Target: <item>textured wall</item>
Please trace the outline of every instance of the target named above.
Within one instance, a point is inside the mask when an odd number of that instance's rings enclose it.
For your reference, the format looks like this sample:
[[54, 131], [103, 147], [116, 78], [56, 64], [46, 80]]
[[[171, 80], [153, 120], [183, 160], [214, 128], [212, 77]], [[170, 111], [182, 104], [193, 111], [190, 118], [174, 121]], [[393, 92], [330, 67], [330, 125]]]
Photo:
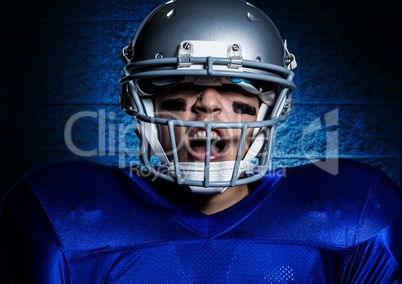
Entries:
[[[133, 125], [129, 118], [122, 113], [118, 104], [118, 81], [122, 66], [118, 55], [146, 14], [158, 5], [161, 1], [49, 0], [24, 2], [17, 0], [10, 3], [2, 2], [0, 9], [1, 16], [0, 143], [0, 187], [3, 194], [25, 172], [42, 164], [57, 160], [84, 159], [115, 165], [120, 162], [139, 161], [130, 156], [138, 150], [138, 144], [131, 132]], [[275, 1], [250, 1], [264, 10], [274, 21], [297, 58], [296, 81], [298, 88], [294, 95], [296, 104], [290, 119], [279, 127], [275, 144], [274, 161], [277, 166], [291, 166], [308, 162], [310, 158], [323, 158], [334, 156], [358, 159], [377, 166], [385, 171], [401, 185], [401, 104], [402, 88], [399, 83], [401, 76], [401, 41], [402, 21], [392, 6], [375, 7], [356, 0], [346, 1]], [[64, 132], [71, 117], [84, 111], [84, 116], [71, 126], [72, 142], [82, 151], [98, 151], [96, 156], [80, 157], [72, 153], [66, 145]], [[117, 154], [118, 149], [126, 149], [129, 153], [123, 157]], [[338, 148], [331, 143], [338, 134]]]

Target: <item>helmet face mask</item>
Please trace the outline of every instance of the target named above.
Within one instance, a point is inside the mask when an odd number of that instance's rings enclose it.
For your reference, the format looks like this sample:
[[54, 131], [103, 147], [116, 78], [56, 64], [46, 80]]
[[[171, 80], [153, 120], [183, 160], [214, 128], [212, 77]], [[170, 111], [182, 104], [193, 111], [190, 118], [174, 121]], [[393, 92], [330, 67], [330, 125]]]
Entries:
[[[188, 121], [223, 122], [232, 122], [236, 123], [240, 126], [246, 122], [255, 122], [259, 108], [260, 100], [257, 95], [250, 93], [234, 83], [228, 83], [218, 84], [219, 81], [229, 81], [222, 77], [203, 77], [201, 81], [195, 78], [195, 83], [183, 83], [168, 85], [157, 92], [154, 97], [155, 117], [164, 118], [168, 120]], [[207, 131], [203, 128], [193, 126], [189, 127], [175, 127], [175, 139], [181, 144], [177, 145], [171, 145], [168, 140], [160, 138], [170, 136], [171, 134], [166, 126], [158, 125], [158, 131], [159, 139], [169, 159], [171, 160], [173, 150], [178, 151], [179, 161], [204, 161], [206, 153], [206, 143], [210, 143], [209, 157], [212, 163], [217, 160], [224, 161], [234, 160], [240, 137], [241, 129], [221, 128], [217, 128], [211, 129], [211, 137], [207, 139]], [[252, 139], [252, 129], [248, 129], [246, 135], [246, 139], [244, 143], [242, 158]]]
[[[141, 146], [141, 158], [146, 167], [158, 177], [183, 185], [195, 192], [209, 194], [223, 192], [227, 187], [246, 184], [258, 180], [265, 174], [269, 167], [274, 129], [277, 123], [286, 119], [292, 107], [291, 91], [295, 89], [293, 78], [294, 56], [289, 53], [274, 25], [265, 14], [245, 1], [237, 0], [196, 1], [179, 0], [166, 3], [160, 6], [145, 19], [132, 42], [122, 50], [122, 60], [126, 63], [120, 83], [122, 86], [121, 101], [123, 109], [136, 118]], [[240, 114], [229, 119], [202, 119], [195, 116], [188, 116], [184, 119], [180, 112], [180, 104], [170, 101], [174, 110], [163, 113], [158, 103], [173, 86], [178, 86], [187, 92], [193, 92], [188, 97], [196, 98], [199, 94], [211, 88], [220, 96], [228, 90], [233, 93], [250, 98], [250, 102], [258, 102], [256, 107], [233, 104], [233, 112], [252, 112], [253, 107], [259, 111], [253, 119], [244, 119]], [[182, 137], [196, 137], [197, 149], [205, 149], [204, 155], [198, 159], [192, 159], [182, 153], [191, 150], [190, 142]], [[158, 157], [159, 165], [150, 162], [153, 155]], [[176, 91], [174, 98], [179, 98], [182, 93]], [[208, 21], [201, 16], [208, 14]], [[190, 30], [184, 34], [183, 29]]]

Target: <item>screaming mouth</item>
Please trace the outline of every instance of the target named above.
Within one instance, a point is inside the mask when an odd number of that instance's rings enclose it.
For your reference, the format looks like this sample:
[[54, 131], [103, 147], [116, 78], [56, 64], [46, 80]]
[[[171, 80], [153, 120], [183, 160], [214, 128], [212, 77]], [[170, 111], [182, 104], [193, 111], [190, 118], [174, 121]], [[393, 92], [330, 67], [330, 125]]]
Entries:
[[202, 161], [205, 160], [206, 152], [206, 147], [207, 143], [210, 143], [210, 160], [213, 161], [217, 160], [221, 156], [225, 149], [226, 143], [224, 139], [215, 131], [211, 131], [211, 141], [207, 141], [207, 132], [204, 130], [200, 130], [196, 132], [191, 136], [190, 135], [189, 150], [190, 154], [192, 155], [194, 159]]

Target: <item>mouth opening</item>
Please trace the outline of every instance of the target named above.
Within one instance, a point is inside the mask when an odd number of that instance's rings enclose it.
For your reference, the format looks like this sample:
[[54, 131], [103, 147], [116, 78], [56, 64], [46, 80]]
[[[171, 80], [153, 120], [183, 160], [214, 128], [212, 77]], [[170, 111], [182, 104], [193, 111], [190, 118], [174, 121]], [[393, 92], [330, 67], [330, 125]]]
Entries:
[[[195, 152], [199, 153], [200, 152], [204, 152], [205, 154], [206, 146], [206, 140], [194, 140], [190, 141], [190, 146]], [[225, 147], [225, 141], [221, 140], [212, 140], [211, 143], [211, 151], [218, 152], [216, 153], [222, 152]]]
[[[198, 160], [203, 160], [205, 159], [206, 149], [206, 145], [207, 141], [204, 139], [194, 139], [189, 142], [190, 151], [194, 158]], [[219, 157], [222, 152], [223, 154], [226, 144], [225, 140], [218, 139], [214, 139], [211, 141], [210, 152], [210, 156], [211, 160], [215, 160]]]

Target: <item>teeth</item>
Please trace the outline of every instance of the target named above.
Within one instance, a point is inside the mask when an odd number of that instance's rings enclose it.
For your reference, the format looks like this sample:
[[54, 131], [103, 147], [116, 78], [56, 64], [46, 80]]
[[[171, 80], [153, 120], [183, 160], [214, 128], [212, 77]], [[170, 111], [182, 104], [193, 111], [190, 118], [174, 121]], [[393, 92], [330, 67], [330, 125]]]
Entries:
[[[194, 140], [198, 139], [203, 140], [205, 140], [207, 137], [207, 132], [205, 131], [199, 131], [191, 138]], [[212, 131], [211, 134], [211, 139], [216, 140], [220, 140], [221, 138], [217, 133]]]

